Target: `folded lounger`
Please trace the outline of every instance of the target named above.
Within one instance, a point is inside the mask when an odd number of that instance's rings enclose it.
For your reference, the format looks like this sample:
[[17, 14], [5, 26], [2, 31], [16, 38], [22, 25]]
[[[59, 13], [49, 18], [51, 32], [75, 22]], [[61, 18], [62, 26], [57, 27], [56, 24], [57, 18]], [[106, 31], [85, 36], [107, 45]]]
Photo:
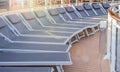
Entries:
[[[68, 43], [69, 39], [70, 38], [59, 38], [55, 37], [51, 38], [45, 37], [37, 37], [31, 36], [33, 37], [25, 36], [18, 36], [14, 33], [16, 32], [12, 32], [14, 31], [12, 30], [7, 26], [9, 25], [6, 25], [4, 21], [0, 18], [0, 23], [1, 21], [0, 28], [0, 33], [7, 38], [8, 38], [9, 41], [18, 42], [22, 43], [20, 42], [34, 43], [38, 43], [42, 44], [40, 43], [53, 44], [64, 44]], [[67, 42], [67, 40], [68, 40], [68, 41]]]
[[72, 46], [67, 45], [53, 44], [43, 44], [29, 43], [23, 43], [25, 42], [21, 43], [18, 43], [9, 41], [4, 37], [0, 35], [0, 50], [10, 51], [14, 51], [18, 52], [19, 51], [24, 52], [24, 51], [28, 52], [26, 51], [31, 52], [42, 52], [40, 51], [45, 52], [43, 51], [47, 52], [45, 51], [50, 52], [64, 52], [62, 51], [67, 52], [68, 52], [71, 47]]
[[58, 66], [60, 69], [60, 66], [65, 65], [71, 65], [72, 64], [70, 56], [70, 54], [65, 52], [59, 53], [54, 53], [56, 52], [52, 53], [48, 53], [50, 52], [44, 53], [19, 53], [5, 52], [1, 52], [0, 55], [0, 66], [3, 67], [3, 66], [6, 67], [29, 67], [27, 66], [31, 67], [35, 67], [36, 65], [36, 67], [43, 66]]
[[16, 30], [17, 33], [21, 35], [26, 35], [24, 34], [29, 35], [35, 35], [47, 37], [56, 37], [54, 36], [59, 37], [69, 37], [69, 36], [73, 34], [71, 33], [61, 33], [63, 32], [59, 33], [57, 32], [53, 32], [45, 31], [47, 32], [43, 31], [30, 31], [28, 27], [25, 25], [24, 21], [15, 14], [11, 14], [13, 15], [7, 15], [5, 18], [7, 21], [9, 25], [10, 26], [15, 30]]
[[[86, 23], [77, 23], [71, 22], [67, 22], [62, 19], [62, 17], [60, 17], [59, 12], [55, 9], [50, 9], [49, 12], [52, 18], [55, 22], [60, 24], [63, 23], [70, 24], [71, 26], [71, 24], [83, 26], [85, 27], [83, 28], [85, 31], [87, 35], [88, 36], [94, 34], [94, 26], [99, 26], [95, 24], [90, 25], [92, 24], [87, 24], [86, 26]], [[88, 31], [89, 29], [89, 33]], [[54, 16], [54, 14], [55, 14], [55, 15]]]
[[105, 10], [107, 15], [108, 11], [108, 8], [110, 8], [110, 4], [108, 3], [101, 3], [102, 6]]
[[54, 71], [53, 67], [0, 67], [0, 72], [54, 72]]

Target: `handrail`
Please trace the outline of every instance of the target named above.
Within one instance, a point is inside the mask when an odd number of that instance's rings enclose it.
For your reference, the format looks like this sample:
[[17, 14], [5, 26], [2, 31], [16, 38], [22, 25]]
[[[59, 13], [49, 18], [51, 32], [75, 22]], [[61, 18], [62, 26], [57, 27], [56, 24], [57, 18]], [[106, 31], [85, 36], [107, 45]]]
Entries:
[[109, 8], [108, 10], [108, 14], [114, 19], [120, 22], [120, 17], [117, 15], [116, 15], [115, 11], [114, 13], [112, 9], [117, 6], [120, 5], [120, 4], [116, 4], [118, 5], [115, 5]]

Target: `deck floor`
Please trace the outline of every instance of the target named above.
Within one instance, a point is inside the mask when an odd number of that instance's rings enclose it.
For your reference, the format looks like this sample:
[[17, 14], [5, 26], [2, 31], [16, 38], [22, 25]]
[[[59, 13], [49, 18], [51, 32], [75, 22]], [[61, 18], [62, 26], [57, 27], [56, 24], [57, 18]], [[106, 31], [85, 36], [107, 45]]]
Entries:
[[110, 72], [109, 62], [108, 60], [104, 60], [103, 58], [105, 54], [105, 47], [104, 49], [105, 45], [104, 43], [105, 39], [105, 32], [101, 33], [102, 32], [98, 32], [94, 35], [86, 38], [81, 39], [78, 43], [74, 44], [72, 48], [70, 50], [71, 55], [73, 64], [69, 66], [63, 66], [65, 72]]

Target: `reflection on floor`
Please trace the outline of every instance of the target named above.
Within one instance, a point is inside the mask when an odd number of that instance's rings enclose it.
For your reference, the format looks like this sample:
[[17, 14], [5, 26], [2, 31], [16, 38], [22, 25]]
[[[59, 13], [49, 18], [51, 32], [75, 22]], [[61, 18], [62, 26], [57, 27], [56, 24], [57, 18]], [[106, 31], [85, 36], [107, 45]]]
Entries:
[[73, 46], [70, 51], [72, 57], [73, 65], [69, 66], [63, 66], [63, 67], [65, 71], [66, 72], [110, 72], [109, 61], [107, 60], [103, 60], [103, 59], [105, 52], [106, 51], [101, 52], [102, 50], [106, 50], [100, 45], [104, 45], [105, 44], [100, 44], [99, 46], [99, 42], [101, 43], [105, 43], [100, 41], [102, 40], [102, 41], [106, 39], [102, 39], [100, 38], [105, 38], [105, 32], [100, 34], [100, 32], [99, 32], [94, 35], [90, 37], [81, 39], [79, 42], [74, 45]]

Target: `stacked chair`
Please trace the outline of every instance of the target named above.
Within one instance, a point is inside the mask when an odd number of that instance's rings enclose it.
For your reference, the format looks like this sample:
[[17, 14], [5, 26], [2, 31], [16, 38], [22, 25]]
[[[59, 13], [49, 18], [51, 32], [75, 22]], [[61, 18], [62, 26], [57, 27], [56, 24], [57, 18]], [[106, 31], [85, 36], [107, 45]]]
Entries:
[[5, 13], [4, 15], [0, 16], [0, 72], [20, 72], [24, 71], [31, 72], [53, 72], [57, 70], [59, 72], [64, 72], [63, 68], [61, 67], [64, 65], [70, 65], [73, 63], [72, 62], [69, 51], [72, 45], [77, 42], [82, 38], [84, 37], [88, 37], [95, 34], [99, 30], [100, 22], [101, 21], [106, 20], [103, 18], [107, 18], [107, 9], [111, 6], [107, 3], [95, 3], [91, 4], [86, 4], [78, 6], [70, 6], [58, 8], [42, 10], [33, 10], [19, 11], [10, 13]]

